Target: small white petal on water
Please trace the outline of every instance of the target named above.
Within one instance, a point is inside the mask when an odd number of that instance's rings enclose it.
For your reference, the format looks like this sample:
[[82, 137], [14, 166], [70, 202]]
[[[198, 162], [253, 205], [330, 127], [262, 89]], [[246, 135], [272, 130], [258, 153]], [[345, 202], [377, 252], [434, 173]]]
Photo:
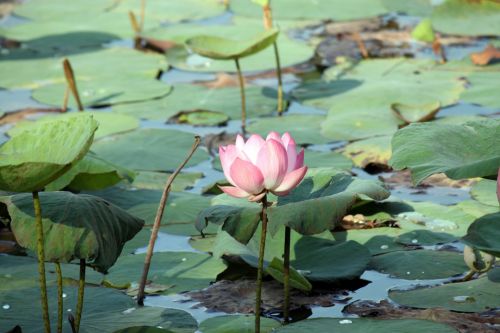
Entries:
[[182, 262], [188, 261], [187, 260], [187, 258], [182, 258]]
[[453, 296], [453, 301], [458, 303], [473, 302], [476, 300], [473, 297], [469, 296], [455, 296], [454, 298]]
[[389, 246], [384, 244], [385, 245], [381, 245], [380, 248], [380, 249], [385, 250], [389, 248]]
[[68, 297], [67, 296], [67, 294], [63, 293], [62, 296], [64, 298]]
[[417, 239], [413, 239], [411, 242], [414, 244], [417, 244], [418, 242], [418, 240]]
[[344, 320], [340, 320], [339, 323], [342, 324], [351, 324], [352, 322], [352, 320], [346, 319], [342, 319]]
[[125, 314], [129, 314], [136, 310], [136, 308], [130, 308], [128, 309], [123, 311], [122, 313]]
[[10, 309], [10, 305], [8, 304], [4, 304], [2, 307], [2, 309], [6, 310]]

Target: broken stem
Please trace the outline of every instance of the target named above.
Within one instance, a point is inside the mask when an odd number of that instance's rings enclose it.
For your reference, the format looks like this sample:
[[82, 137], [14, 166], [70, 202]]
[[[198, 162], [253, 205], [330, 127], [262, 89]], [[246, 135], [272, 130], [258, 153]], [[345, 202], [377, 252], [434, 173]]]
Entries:
[[176, 177], [187, 163], [194, 153], [201, 142], [200, 136], [195, 136], [195, 141], [192, 146], [190, 151], [185, 159], [174, 172], [174, 173], [170, 175], [166, 182], [162, 195], [152, 230], [145, 258], [142, 276], [140, 281], [137, 299], [138, 305], [143, 306], [143, 304], [145, 293], [145, 287], [153, 253], [154, 247], [158, 234], [166, 204], [172, 184]]
[[68, 59], [66, 57], [63, 61], [63, 67], [65, 76], [68, 86], [72, 93], [76, 101], [78, 108], [79, 112], [84, 110], [78, 91], [76, 81], [72, 67]]

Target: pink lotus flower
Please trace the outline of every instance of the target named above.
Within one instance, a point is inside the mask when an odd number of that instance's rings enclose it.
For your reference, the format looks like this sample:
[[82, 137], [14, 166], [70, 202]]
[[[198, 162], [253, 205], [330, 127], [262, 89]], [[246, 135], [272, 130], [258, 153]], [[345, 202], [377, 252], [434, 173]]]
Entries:
[[279, 196], [287, 195], [290, 191], [298, 185], [303, 178], [307, 170], [307, 166], [304, 166], [304, 149], [297, 153], [295, 140], [287, 132], [282, 136], [275, 132], [270, 132], [265, 141], [260, 135], [253, 135], [246, 141], [238, 134], [235, 145], [219, 146], [219, 153], [222, 166], [225, 176], [232, 186], [220, 186], [221, 190], [234, 197], [243, 198], [248, 197], [250, 201], [259, 201], [268, 191]]

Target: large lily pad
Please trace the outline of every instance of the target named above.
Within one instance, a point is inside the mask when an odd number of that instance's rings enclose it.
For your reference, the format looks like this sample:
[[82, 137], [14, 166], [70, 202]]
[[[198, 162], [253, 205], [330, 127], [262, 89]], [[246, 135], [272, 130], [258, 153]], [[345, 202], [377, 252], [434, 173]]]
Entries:
[[376, 255], [396, 251], [406, 250], [405, 246], [396, 242], [396, 237], [404, 232], [397, 228], [380, 227], [382, 228], [364, 229], [335, 232], [334, 231], [333, 236], [336, 241], [340, 241], [353, 240], [365, 246], [369, 250], [372, 255]]
[[441, 32], [449, 34], [475, 36], [495, 36], [499, 35], [500, 27], [500, 6], [497, 2], [488, 0], [484, 1], [452, 0], [447, 0], [434, 9], [431, 17], [434, 28]]
[[[268, 212], [270, 232], [275, 235], [285, 224], [303, 235], [314, 235], [334, 228], [337, 224], [353, 205], [360, 201], [383, 200], [389, 196], [389, 192], [377, 182], [358, 179], [347, 174], [330, 169], [311, 169], [306, 177], [299, 186], [286, 196], [278, 198], [277, 205], [269, 207]], [[222, 198], [212, 206], [200, 212], [196, 222], [197, 229], [202, 231], [208, 223], [222, 224], [222, 228], [243, 243], [247, 243], [255, 231], [260, 220], [260, 209], [256, 204], [250, 205], [229, 199], [224, 194], [215, 198]]]
[[470, 225], [466, 235], [461, 240], [474, 248], [498, 257], [500, 257], [500, 212], [483, 216]]
[[[87, 287], [85, 291], [85, 303], [83, 310], [80, 332], [84, 333], [99, 332], [110, 332], [136, 325], [147, 325], [160, 326], [174, 333], [194, 333], [197, 328], [196, 320], [188, 313], [182, 310], [153, 307], [136, 308], [135, 302], [129, 297], [120, 292], [108, 288], [96, 287]], [[44, 329], [39, 301], [39, 292], [35, 287], [3, 293], [0, 293], [0, 303], [10, 305], [9, 310], [3, 310], [0, 319], [0, 324], [2, 328], [10, 329], [19, 324], [24, 332], [43, 333]], [[64, 312], [75, 314], [76, 307], [78, 287], [66, 286], [62, 289], [66, 295], [64, 299]], [[56, 331], [57, 319], [57, 288], [53, 286], [48, 288], [49, 309], [52, 320], [52, 330]], [[63, 332], [72, 332], [68, 320], [63, 320]]]
[[373, 257], [370, 266], [374, 269], [383, 273], [389, 274], [398, 278], [413, 280], [432, 279], [437, 279], [446, 278], [466, 272], [468, 268], [464, 262], [462, 253], [443, 251], [421, 250], [415, 251], [405, 251], [393, 252], [376, 256]]
[[499, 268], [489, 272], [488, 275], [472, 281], [457, 283], [450, 283], [435, 287], [427, 288], [419, 288], [412, 290], [406, 291], [390, 290], [389, 297], [395, 302], [402, 305], [419, 308], [434, 308], [438, 307], [461, 312], [481, 312], [500, 307], [500, 292], [498, 275]]
[[[255, 326], [255, 316], [247, 315], [227, 315], [223, 316], [220, 316], [207, 319], [200, 323], [199, 331], [202, 333], [253, 333]], [[261, 333], [270, 333], [275, 328], [281, 326], [279, 322], [275, 320], [267, 318], [261, 318]]]
[[[205, 288], [216, 279], [217, 275], [226, 269], [226, 266], [221, 259], [211, 257], [210, 255], [190, 252], [160, 252], [154, 254], [149, 272], [148, 278], [157, 284], [165, 285], [170, 287], [161, 293], [169, 294]], [[142, 270], [136, 267], [141, 267], [144, 263], [145, 254], [138, 254], [134, 255], [128, 255], [120, 257], [115, 266], [110, 271], [105, 279], [115, 285], [124, 285], [134, 282], [138, 282], [142, 274]]]
[[[310, 19], [318, 20], [331, 19], [336, 21], [345, 20], [350, 20], [380, 15], [386, 13], [386, 10], [379, 1], [375, 1], [357, 0], [349, 2], [338, 0], [310, 0], [306, 1], [300, 0], [276, 0], [271, 2], [274, 18], [279, 19], [297, 20]], [[231, 0], [230, 7], [232, 11], [239, 15], [260, 18], [262, 15], [262, 8], [250, 1], [244, 0]]]
[[[87, 94], [100, 89], [109, 89], [112, 85], [116, 86], [119, 81], [126, 81], [130, 83], [131, 79], [154, 79], [159, 70], [163, 70], [167, 67], [165, 59], [158, 55], [145, 54], [134, 50], [122, 48], [108, 48], [98, 51], [73, 55], [68, 57], [72, 65], [81, 97], [86, 98], [84, 82], [95, 81], [95, 85], [88, 88]], [[0, 87], [11, 88], [37, 88], [46, 84], [61, 83], [65, 82], [62, 64], [63, 57], [53, 57], [45, 59], [16, 59], [16, 53], [11, 56], [0, 56], [0, 71], [5, 74], [0, 78]], [[58, 96], [57, 105], [62, 103], [63, 92]]]
[[[136, 102], [165, 96], [171, 91], [171, 86], [155, 79], [143, 78], [131, 78], [124, 76], [118, 75], [111, 78], [96, 79], [88, 81], [81, 80], [77, 83], [82, 103], [85, 107], [94, 106], [105, 106], [114, 104]], [[61, 102], [67, 87], [67, 83], [59, 83], [57, 84], [47, 85], [34, 90], [32, 97], [41, 103], [59, 106]], [[68, 107], [76, 108], [76, 103], [73, 98], [69, 98]]]
[[389, 10], [395, 12], [402, 12], [414, 16], [421, 16], [425, 17], [431, 15], [433, 8], [432, 4], [432, 0], [414, 0], [410, 1], [388, 0], [381, 0], [382, 5]]
[[[168, 63], [179, 69], [192, 71], [215, 72], [236, 72], [235, 62], [223, 60], [216, 60], [201, 56], [197, 54], [190, 53], [186, 47], [181, 45], [168, 50], [167, 57]], [[236, 35], [239, 40], [250, 39], [263, 32], [263, 25], [261, 19], [251, 19], [235, 16], [231, 19], [231, 24], [207, 25], [203, 26], [203, 33], [207, 35], [216, 36], [229, 39], [234, 39]], [[280, 23], [280, 28], [284, 30], [277, 38], [277, 42], [280, 52], [280, 59], [282, 68], [298, 64], [306, 61], [312, 57], [315, 49], [303, 42], [291, 39], [285, 32], [286, 26]], [[179, 44], [183, 44], [187, 40], [200, 34], [199, 24], [179, 24], [155, 30], [147, 33], [147, 36], [153, 38], [173, 41]], [[275, 68], [274, 54], [273, 48], [268, 48], [258, 53], [240, 60], [242, 71], [257, 71], [270, 70]]]
[[[321, 144], [328, 143], [330, 140], [319, 134], [321, 123], [324, 121], [325, 117], [320, 115], [307, 115], [295, 114], [279, 117], [272, 117], [260, 118], [254, 121], [247, 126], [247, 132], [265, 135], [271, 131], [276, 131], [282, 133], [289, 131], [290, 133], [299, 144]], [[301, 126], [297, 126], [297, 124], [301, 124]]]
[[270, 29], [250, 39], [240, 40], [229, 39], [216, 36], [203, 35], [194, 37], [187, 40], [186, 43], [190, 50], [208, 58], [220, 60], [239, 59], [255, 54], [268, 47], [275, 42], [280, 31], [276, 29]]
[[470, 122], [460, 125], [432, 124], [433, 123], [412, 124], [397, 132], [392, 141], [393, 155], [390, 162], [393, 168], [397, 170], [409, 167], [412, 171], [412, 179], [417, 184], [432, 174], [443, 172], [452, 179], [458, 179], [496, 175], [500, 164], [500, 150], [496, 147], [500, 147], [500, 120], [495, 119], [484, 121]]
[[395, 332], [414, 333], [420, 333], [423, 331], [430, 333], [457, 333], [456, 329], [444, 324], [426, 320], [404, 319], [383, 320], [377, 319], [355, 318], [344, 319], [340, 318], [315, 318], [301, 321], [282, 327], [276, 330], [277, 333], [300, 333], [309, 331], [313, 332], [322, 333], [334, 332], [339, 333], [350, 333], [354, 332], [375, 333]]
[[329, 151], [322, 151], [306, 150], [304, 156], [304, 164], [311, 168], [329, 167], [338, 169], [343, 170], [350, 170], [352, 167], [352, 161], [338, 153]]
[[40, 124], [28, 132], [24, 132], [14, 137], [0, 147], [0, 188], [7, 191], [18, 192], [28, 192], [40, 190], [46, 185], [56, 179], [86, 154], [92, 142], [94, 133], [97, 128], [97, 122], [90, 116], [82, 115], [77, 117]]
[[65, 173], [57, 179], [47, 185], [45, 189], [49, 191], [55, 191], [67, 188], [73, 191], [90, 190], [96, 190], [105, 188], [116, 184], [123, 180], [133, 181], [134, 176], [134, 172], [131, 171], [112, 164], [94, 154], [89, 152], [84, 158], [76, 163]]
[[[173, 87], [172, 92], [164, 98], [136, 103], [124, 104], [113, 106], [113, 111], [137, 117], [143, 119], [163, 121], [167, 121], [182, 111], [189, 111], [202, 110], [222, 112], [229, 116], [232, 119], [241, 119], [241, 102], [240, 89], [237, 87], [213, 88], [207, 88], [200, 85], [184, 84], [178, 84]], [[245, 87], [245, 92], [247, 99], [248, 116], [252, 117], [271, 114], [277, 107], [275, 93], [268, 88], [264, 88], [251, 85]], [[197, 99], [192, 97], [197, 95]]]
[[[174, 130], [152, 129], [141, 129], [136, 131], [107, 138], [106, 140], [101, 140], [95, 143], [92, 148], [98, 155], [103, 156], [111, 162], [125, 167], [139, 170], [160, 171], [166, 171], [175, 169], [185, 158], [194, 141], [194, 135], [184, 132]], [[208, 154], [203, 149], [198, 149], [187, 164], [187, 166], [195, 165], [208, 158]]]
[[[364, 60], [340, 75], [336, 69], [328, 70], [324, 73], [325, 85], [346, 82], [362, 82], [362, 84], [346, 92], [306, 99], [304, 103], [329, 111], [326, 121], [322, 125], [322, 134], [333, 139], [341, 140], [346, 139], [350, 140], [379, 135], [392, 135], [403, 122], [391, 113], [391, 105], [396, 103], [415, 106], [440, 102], [442, 106], [450, 105], [458, 101], [460, 93], [464, 90], [464, 82], [460, 80], [460, 75], [456, 73], [434, 70], [433, 64], [425, 60], [385, 59], [378, 60]], [[372, 119], [369, 123], [366, 119]]]
[[[326, 232], [315, 236], [304, 236], [292, 231], [291, 238], [290, 265], [306, 278], [311, 281], [334, 282], [357, 278], [363, 273], [370, 259], [370, 253], [365, 247], [353, 241], [341, 242], [334, 242], [330, 233]], [[215, 255], [221, 256], [225, 254], [238, 255], [251, 266], [257, 267], [260, 239], [260, 230], [259, 228], [246, 246], [238, 242], [227, 233], [223, 232], [217, 234], [213, 250]], [[267, 269], [275, 270], [271, 262], [283, 253], [284, 235], [284, 228], [274, 236], [268, 235], [266, 239], [266, 247], [264, 258]], [[270, 272], [273, 277], [275, 272]]]
[[[94, 139], [98, 139], [110, 135], [130, 131], [139, 127], [139, 120], [136, 118], [128, 115], [124, 115], [111, 112], [89, 111], [88, 110], [84, 113], [90, 115], [98, 122], [98, 128], [94, 135]], [[36, 126], [43, 122], [48, 122], [56, 120], [62, 120], [81, 115], [77, 113], [70, 112], [57, 115], [46, 115], [39, 118], [35, 121], [23, 120], [16, 122], [15, 126], [8, 130], [7, 134], [12, 137], [23, 131], [27, 131], [31, 130]]]
[[461, 94], [461, 99], [465, 102], [477, 104], [493, 109], [497, 109], [500, 108], [500, 102], [498, 96], [494, 93], [496, 92], [495, 87], [500, 84], [500, 80], [497, 73], [493, 72], [478, 72], [467, 75], [467, 79], [470, 83], [468, 89]]
[[[42, 208], [42, 222], [44, 231], [45, 259], [52, 262], [69, 262], [75, 258], [86, 259], [90, 266], [101, 272], [106, 272], [114, 263], [120, 254], [125, 242], [131, 239], [142, 227], [144, 222], [121, 209], [97, 197], [82, 194], [76, 195], [69, 192], [41, 192], [40, 197]], [[10, 225], [15, 236], [20, 245], [35, 251], [37, 242], [34, 231], [35, 217], [31, 194], [20, 194], [9, 197], [4, 197], [0, 199], [7, 207], [11, 220]]]
[[[38, 263], [37, 259], [26, 256], [20, 256], [2, 255], [0, 258], [0, 293], [21, 289], [38, 287]], [[76, 282], [79, 278], [79, 264], [68, 264], [60, 263], [61, 269], [64, 280], [69, 283]], [[104, 275], [93, 270], [86, 270], [86, 283], [95, 284], [100, 284], [104, 277]], [[46, 264], [46, 279], [48, 285], [56, 285], [57, 278], [54, 265]]]
[[[170, 193], [161, 224], [170, 232], [175, 234], [190, 235], [200, 234], [196, 230], [193, 223], [199, 211], [209, 206], [210, 202], [210, 198], [195, 194], [189, 193]], [[114, 204], [132, 214], [145, 220], [146, 225], [152, 225], [154, 221], [163, 190], [158, 190], [136, 189], [132, 190], [120, 187], [112, 187], [105, 190], [88, 192], [90, 194], [98, 196]]]
[[472, 197], [480, 203], [496, 207], [500, 206], [498, 200], [496, 193], [497, 189], [497, 182], [493, 180], [483, 179], [478, 182], [472, 186], [470, 193]]

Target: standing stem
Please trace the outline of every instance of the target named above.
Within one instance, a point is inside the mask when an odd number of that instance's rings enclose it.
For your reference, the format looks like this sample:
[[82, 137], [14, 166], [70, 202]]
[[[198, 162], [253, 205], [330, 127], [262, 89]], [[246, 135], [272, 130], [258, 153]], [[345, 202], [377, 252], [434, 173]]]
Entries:
[[278, 84], [278, 109], [277, 107], [278, 115], [281, 116], [282, 115], [284, 107], [283, 96], [283, 90], [282, 75], [279, 52], [277, 43], [276, 40], [273, 44], [276, 63], [277, 76]]
[[285, 324], [289, 322], [290, 290], [290, 241], [291, 231], [290, 227], [286, 226], [285, 227], [284, 253], [284, 306], [283, 310], [284, 322]]
[[242, 123], [241, 127], [242, 129], [243, 135], [245, 135], [246, 121], [246, 101], [244, 83], [244, 79], [241, 70], [239, 62], [239, 61], [236, 57], [235, 62], [236, 66], [239, 80], [241, 99], [241, 113]]
[[76, 332], [78, 333], [79, 331], [82, 314], [84, 297], [85, 279], [85, 275], [86, 263], [85, 259], [80, 259], [80, 268], [79, 283], [78, 296], [76, 312], [75, 324]]
[[59, 262], [55, 262], [55, 269], [57, 277], [58, 293], [57, 292], [58, 306], [58, 314], [57, 331], [58, 333], [62, 333], [63, 315], [63, 289], [62, 274], [61, 267]]
[[260, 318], [261, 308], [262, 290], [263, 268], [264, 257], [265, 249], [265, 245], [267, 230], [267, 193], [262, 199], [262, 213], [261, 211], [262, 229], [260, 243], [258, 264], [257, 283], [256, 295], [255, 312], [255, 333], [260, 333]]
[[65, 58], [63, 61], [63, 67], [66, 80], [69, 88], [72, 93], [74, 98], [76, 101], [78, 108], [80, 112], [84, 110], [84, 108], [79, 95], [76, 82], [75, 76], [71, 64], [68, 59]]
[[45, 265], [44, 240], [40, 201], [38, 191], [33, 191], [32, 194], [34, 206], [36, 228], [37, 238], [37, 253], [38, 261], [39, 281], [41, 297], [41, 303], [44, 323], [45, 331], [47, 333], [51, 332], [49, 312], [48, 303], [46, 282], [45, 269]]
[[176, 177], [187, 163], [199, 145], [201, 141], [200, 136], [195, 136], [195, 140], [189, 153], [185, 160], [179, 166], [174, 173], [169, 176], [165, 185], [155, 219], [148, 246], [147, 251], [145, 258], [143, 270], [139, 286], [137, 301], [138, 305], [143, 306], [144, 304], [143, 302], [145, 294], [145, 287], [148, 274], [153, 254], [154, 246], [157, 238], [166, 204], [171, 187], [172, 183]]

